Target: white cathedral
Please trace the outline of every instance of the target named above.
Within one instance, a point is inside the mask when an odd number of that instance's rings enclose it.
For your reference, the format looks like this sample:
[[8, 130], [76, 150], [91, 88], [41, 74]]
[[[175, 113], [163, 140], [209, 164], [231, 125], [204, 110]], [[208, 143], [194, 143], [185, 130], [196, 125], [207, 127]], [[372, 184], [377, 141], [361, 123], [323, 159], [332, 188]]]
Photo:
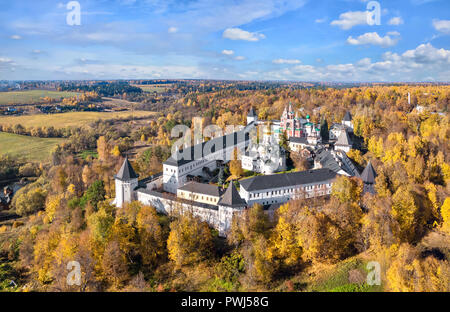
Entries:
[[[279, 144], [277, 137], [273, 135], [273, 127], [270, 123], [261, 125], [263, 130], [261, 142], [254, 142], [258, 140], [250, 140], [249, 145], [246, 149], [244, 154], [241, 157], [241, 163], [243, 169], [258, 173], [269, 174], [286, 170], [286, 154], [284, 149]], [[250, 122], [257, 122], [257, 119], [254, 119]]]

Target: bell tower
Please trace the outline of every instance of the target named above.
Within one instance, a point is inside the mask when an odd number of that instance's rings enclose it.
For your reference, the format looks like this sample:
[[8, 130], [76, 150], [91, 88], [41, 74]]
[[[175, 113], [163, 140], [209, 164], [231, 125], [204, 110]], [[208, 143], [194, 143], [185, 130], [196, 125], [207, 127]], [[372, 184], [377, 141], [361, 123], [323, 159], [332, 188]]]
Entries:
[[258, 118], [257, 117], [255, 110], [251, 107], [247, 115], [247, 125], [248, 125], [253, 122], [256, 122]]

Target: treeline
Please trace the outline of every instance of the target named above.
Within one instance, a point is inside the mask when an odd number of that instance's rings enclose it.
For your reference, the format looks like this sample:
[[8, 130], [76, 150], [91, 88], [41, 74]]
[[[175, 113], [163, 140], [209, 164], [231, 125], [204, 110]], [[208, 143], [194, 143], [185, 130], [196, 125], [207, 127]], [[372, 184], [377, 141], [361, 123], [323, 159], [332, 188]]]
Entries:
[[0, 125], [0, 131], [4, 132], [21, 135], [26, 135], [35, 137], [46, 138], [65, 138], [69, 137], [74, 133], [81, 130], [79, 129], [67, 127], [65, 128], [56, 128], [52, 126], [46, 127], [28, 127], [26, 128], [20, 124], [15, 124], [13, 125]]
[[57, 88], [61, 91], [94, 92], [101, 96], [105, 96], [109, 97], [121, 95], [125, 93], [129, 94], [136, 93], [143, 93], [142, 89], [130, 85], [126, 82], [119, 81], [117, 82], [100, 82], [92, 84], [86, 84], [76, 83], [78, 84], [72, 83], [62, 84]]
[[[35, 177], [40, 175], [42, 171], [42, 168], [40, 168], [39, 164], [31, 163], [26, 162], [24, 159], [20, 159], [14, 158], [8, 155], [0, 155], [0, 181], [4, 182], [13, 180], [18, 178], [27, 177]], [[2, 190], [0, 186], [0, 193]]]
[[[286, 88], [262, 91], [251, 91], [225, 90], [208, 93], [189, 93], [181, 100], [185, 105], [190, 101], [190, 107], [197, 107], [204, 117], [208, 117], [216, 120], [226, 113], [237, 115], [246, 114], [252, 105], [257, 111], [260, 119], [278, 120], [285, 107], [291, 103], [294, 108], [301, 109], [300, 117], [310, 115], [314, 122], [318, 122], [325, 117], [329, 125], [341, 121], [347, 110], [355, 111], [359, 110], [366, 113], [373, 113], [373, 118], [379, 118], [380, 112], [398, 112], [409, 113], [419, 105], [430, 112], [447, 113], [450, 105], [450, 86], [395, 86], [391, 87], [381, 86], [379, 87], [363, 87], [339, 89], [329, 88], [325, 89], [313, 88], [294, 90]], [[411, 93], [411, 102], [408, 104], [408, 93]]]
[[[70, 127], [56, 128], [52, 126], [44, 127], [25, 127], [19, 123], [14, 125], [6, 124], [0, 125], [0, 131], [14, 134], [25, 135], [36, 137], [47, 138], [68, 138], [77, 133], [83, 130], [83, 128], [75, 127]], [[108, 125], [110, 126], [116, 123], [133, 121], [134, 120], [144, 120], [149, 118], [145, 116], [139, 117], [135, 117], [131, 115], [123, 117], [111, 119], [100, 119], [90, 124], [90, 128], [95, 128], [101, 125]]]

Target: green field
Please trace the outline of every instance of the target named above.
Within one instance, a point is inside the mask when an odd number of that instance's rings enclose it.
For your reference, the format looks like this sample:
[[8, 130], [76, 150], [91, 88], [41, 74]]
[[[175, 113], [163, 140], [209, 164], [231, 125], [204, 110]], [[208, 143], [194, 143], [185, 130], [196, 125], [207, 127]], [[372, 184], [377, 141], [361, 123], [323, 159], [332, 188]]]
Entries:
[[133, 86], [141, 88], [144, 92], [157, 92], [158, 94], [161, 93], [165, 92], [167, 88], [168, 88], [172, 85], [168, 84], [163, 84], [159, 85], [135, 85]]
[[80, 93], [74, 92], [65, 92], [41, 90], [30, 90], [28, 91], [18, 91], [4, 92], [0, 92], [0, 105], [28, 104], [36, 104], [42, 102], [41, 98], [45, 97], [49, 97], [53, 99], [57, 99], [58, 100], [62, 98], [66, 98], [75, 96]]
[[2, 132], [0, 132], [0, 154], [8, 154], [15, 157], [22, 157], [29, 161], [41, 161], [46, 160], [50, 157], [52, 149], [60, 143], [64, 141], [64, 139], [54, 138], [40, 138], [13, 134]]
[[39, 114], [33, 115], [11, 116], [0, 116], [0, 125], [11, 125], [20, 124], [25, 127], [47, 127], [52, 126], [55, 128], [61, 128], [77, 126], [77, 127], [88, 126], [88, 124], [97, 120], [114, 119], [126, 118], [130, 116], [137, 117], [150, 117], [155, 114], [154, 112], [144, 111], [125, 111], [121, 112], [72, 112], [57, 114]]

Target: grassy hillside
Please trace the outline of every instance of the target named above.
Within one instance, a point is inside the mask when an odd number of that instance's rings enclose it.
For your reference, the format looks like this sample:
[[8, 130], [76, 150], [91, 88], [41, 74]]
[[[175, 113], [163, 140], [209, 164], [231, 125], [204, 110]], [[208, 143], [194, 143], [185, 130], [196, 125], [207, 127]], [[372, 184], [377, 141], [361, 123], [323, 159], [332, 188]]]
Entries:
[[[383, 276], [381, 276], [382, 280], [381, 285], [368, 285], [366, 282], [369, 271], [367, 265], [370, 260], [367, 257], [359, 255], [342, 261], [332, 265], [318, 263], [314, 266], [309, 268], [290, 279], [291, 287], [296, 291], [319, 292], [378, 292], [383, 291], [384, 285]], [[286, 291], [286, 284], [282, 284], [276, 291]]]
[[75, 96], [79, 93], [75, 92], [61, 92], [57, 91], [37, 90], [31, 90], [27, 91], [18, 91], [4, 92], [0, 92], [0, 105], [25, 104], [30, 104], [37, 103], [41, 102], [41, 97], [49, 97], [58, 100], [62, 98], [66, 98]]
[[0, 132], [0, 154], [9, 154], [16, 157], [22, 157], [30, 161], [41, 161], [46, 160], [50, 157], [52, 149], [58, 144], [64, 141], [63, 139], [55, 138], [39, 138], [27, 136], [18, 135]]
[[155, 114], [153, 112], [143, 111], [134, 111], [133, 113], [129, 111], [125, 111], [121, 112], [71, 112], [59, 114], [41, 114], [17, 116], [0, 116], [0, 125], [9, 125], [20, 124], [25, 127], [47, 127], [52, 126], [56, 128], [61, 128], [75, 126], [85, 126], [99, 119], [108, 119], [125, 118], [130, 116], [139, 117], [149, 117]]

